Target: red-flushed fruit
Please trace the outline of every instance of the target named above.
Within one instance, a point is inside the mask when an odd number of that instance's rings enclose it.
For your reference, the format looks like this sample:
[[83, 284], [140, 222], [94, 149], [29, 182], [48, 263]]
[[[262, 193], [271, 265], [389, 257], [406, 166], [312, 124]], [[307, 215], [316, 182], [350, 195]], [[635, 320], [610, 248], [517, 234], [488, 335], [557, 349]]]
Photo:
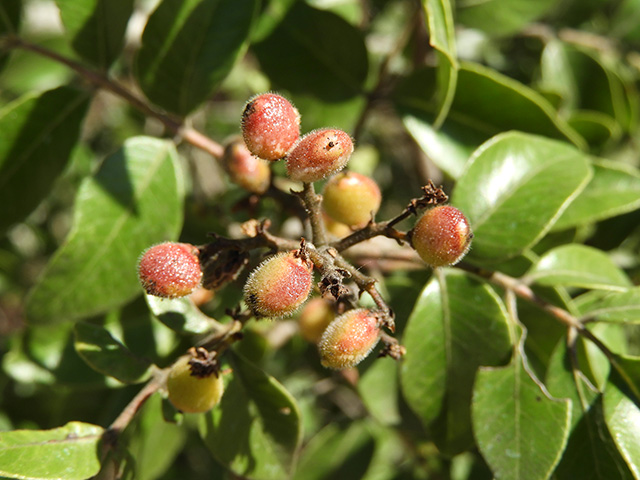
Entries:
[[254, 269], [249, 276], [244, 288], [244, 298], [247, 305], [257, 317], [282, 318], [292, 315], [307, 299], [312, 289], [313, 281], [312, 270], [313, 266], [298, 250], [274, 255], [267, 259]]
[[226, 145], [222, 159], [222, 164], [225, 170], [228, 174], [232, 182], [250, 192], [258, 194], [263, 194], [268, 188], [270, 184], [271, 174], [270, 166], [268, 162], [252, 154], [242, 141], [234, 141]]
[[200, 284], [202, 277], [202, 271], [200, 265], [198, 248], [190, 244], [167, 242], [150, 247], [142, 254], [138, 266], [138, 276], [143, 287], [148, 294], [161, 297], [172, 298], [181, 297], [191, 294]]
[[244, 140], [250, 152], [261, 158], [272, 161], [282, 159], [293, 147], [300, 135], [300, 116], [298, 110], [285, 98], [275, 93], [266, 93], [255, 96], [248, 101], [242, 115], [242, 131]]
[[335, 318], [335, 311], [332, 303], [322, 298], [312, 298], [304, 307], [301, 311], [298, 319], [298, 323], [301, 335], [306, 340], [312, 343], [318, 343], [323, 333], [328, 326]]
[[381, 329], [381, 322], [375, 313], [367, 309], [355, 309], [347, 312], [336, 318], [325, 330], [318, 345], [322, 365], [327, 368], [338, 369], [345, 369], [355, 366], [367, 356], [379, 341]]
[[353, 143], [350, 136], [342, 130], [327, 128], [312, 131], [301, 138], [294, 148], [287, 156], [287, 169], [289, 177], [294, 180], [305, 182], [312, 182], [320, 180], [338, 172], [346, 166], [354, 149]]
[[355, 172], [341, 172], [328, 180], [323, 191], [323, 206], [327, 214], [332, 218], [337, 221], [355, 228], [365, 226], [380, 207], [382, 198], [380, 190], [377, 184], [373, 179]]
[[167, 390], [169, 399], [176, 409], [188, 413], [200, 413], [208, 411], [220, 402], [222, 396], [224, 391], [224, 386], [222, 376], [218, 373], [210, 373], [204, 376], [195, 375], [189, 363], [191, 356], [183, 356], [178, 359], [171, 368], [167, 380]]
[[426, 263], [433, 267], [441, 267], [455, 264], [463, 258], [469, 250], [473, 236], [468, 220], [460, 210], [451, 206], [438, 206], [429, 210], [419, 219], [411, 233], [412, 246]]

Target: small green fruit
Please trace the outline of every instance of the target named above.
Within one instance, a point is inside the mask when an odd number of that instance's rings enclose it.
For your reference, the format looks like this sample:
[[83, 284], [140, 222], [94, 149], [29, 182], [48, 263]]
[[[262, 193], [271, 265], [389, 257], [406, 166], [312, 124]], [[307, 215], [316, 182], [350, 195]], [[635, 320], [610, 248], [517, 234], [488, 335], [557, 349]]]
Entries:
[[270, 184], [271, 174], [270, 166], [268, 162], [251, 154], [244, 143], [241, 141], [235, 141], [230, 143], [226, 146], [222, 160], [222, 164], [225, 170], [229, 175], [231, 181], [239, 186], [252, 193], [261, 194], [265, 193]]
[[337, 221], [355, 228], [365, 226], [379, 209], [382, 199], [380, 189], [374, 180], [370, 178], [355, 172], [342, 172], [329, 179], [323, 190], [323, 205], [326, 212], [330, 217]]
[[181, 297], [191, 294], [195, 288], [199, 286], [202, 278], [202, 271], [200, 265], [198, 248], [190, 244], [167, 242], [149, 248], [141, 256], [138, 266], [138, 276], [143, 287], [148, 294], [161, 297], [172, 298]]
[[335, 311], [333, 305], [328, 301], [322, 298], [312, 298], [304, 307], [300, 313], [298, 321], [300, 332], [303, 338], [309, 342], [314, 343], [318, 343], [323, 333], [328, 326], [335, 318]]
[[190, 363], [192, 356], [183, 356], [178, 359], [171, 368], [167, 380], [167, 388], [169, 399], [176, 409], [188, 413], [200, 413], [208, 411], [219, 403], [224, 391], [224, 386], [222, 377], [219, 373], [201, 377], [193, 375]]
[[363, 360], [372, 350], [379, 341], [381, 329], [381, 322], [374, 312], [366, 309], [351, 310], [336, 318], [327, 328], [323, 334], [318, 346], [321, 359], [321, 364], [325, 367], [335, 369], [343, 369], [353, 367]]
[[426, 263], [433, 267], [439, 267], [452, 265], [460, 261], [468, 251], [473, 237], [468, 220], [460, 210], [451, 206], [438, 206], [427, 211], [418, 221], [411, 233], [412, 246]]
[[283, 318], [292, 315], [307, 299], [311, 291], [313, 283], [312, 264], [300, 255], [298, 251], [279, 253], [269, 258], [253, 270], [249, 276], [244, 289], [244, 298], [247, 305], [257, 317]]
[[320, 180], [340, 171], [345, 167], [354, 149], [353, 143], [349, 135], [341, 130], [329, 128], [325, 129], [315, 130], [302, 137], [287, 157], [287, 169], [289, 177], [294, 180], [305, 182], [312, 182]]

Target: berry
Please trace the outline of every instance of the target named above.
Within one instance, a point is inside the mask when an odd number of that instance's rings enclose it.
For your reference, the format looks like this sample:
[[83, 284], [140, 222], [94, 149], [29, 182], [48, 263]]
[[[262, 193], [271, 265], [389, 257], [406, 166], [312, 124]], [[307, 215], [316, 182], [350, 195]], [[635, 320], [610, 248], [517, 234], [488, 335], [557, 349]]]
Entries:
[[266, 160], [277, 160], [283, 158], [293, 147], [300, 135], [300, 116], [297, 109], [286, 99], [279, 95], [271, 93], [254, 96], [246, 105], [242, 115], [242, 130], [245, 143], [251, 153]]
[[318, 343], [323, 333], [330, 323], [334, 320], [335, 316], [334, 308], [330, 302], [321, 298], [314, 298], [305, 305], [300, 314], [298, 321], [300, 332], [303, 338], [312, 343]]
[[183, 356], [178, 359], [171, 368], [167, 380], [167, 389], [169, 399], [176, 409], [188, 413], [201, 413], [209, 410], [219, 403], [224, 390], [224, 386], [222, 376], [218, 373], [212, 373], [201, 375], [195, 375], [190, 364], [192, 356]]
[[367, 309], [351, 310], [336, 318], [327, 328], [323, 334], [318, 346], [321, 358], [321, 364], [327, 368], [338, 369], [343, 369], [355, 366], [367, 356], [379, 341], [381, 328], [379, 320], [375, 313]]
[[242, 141], [234, 141], [226, 146], [222, 160], [222, 164], [225, 170], [229, 175], [231, 181], [250, 192], [258, 194], [263, 194], [269, 187], [271, 176], [271, 171], [268, 162], [253, 155], [250, 152]]
[[282, 318], [292, 315], [307, 299], [311, 291], [313, 282], [312, 269], [312, 264], [297, 251], [279, 253], [269, 258], [252, 271], [248, 278], [244, 290], [245, 301], [254, 314], [258, 317]]
[[438, 206], [427, 211], [418, 221], [411, 234], [412, 246], [426, 263], [433, 267], [438, 267], [452, 265], [461, 260], [468, 251], [473, 237], [468, 220], [460, 210], [451, 206]]
[[199, 249], [191, 244], [166, 242], [149, 248], [144, 252], [139, 261], [138, 268], [138, 273], [141, 284], [148, 294], [161, 297], [174, 298], [189, 295], [200, 283], [202, 276], [199, 259]]
[[379, 210], [382, 198], [380, 190], [375, 181], [370, 178], [355, 172], [343, 172], [331, 178], [326, 184], [323, 193], [323, 205], [326, 212], [330, 217], [337, 221], [352, 227], [363, 227], [371, 220], [372, 216]]
[[342, 170], [346, 165], [354, 149], [353, 143], [349, 135], [341, 130], [333, 129], [320, 129], [311, 132], [303, 136], [287, 157], [287, 169], [290, 179], [306, 182], [313, 182], [327, 177]]

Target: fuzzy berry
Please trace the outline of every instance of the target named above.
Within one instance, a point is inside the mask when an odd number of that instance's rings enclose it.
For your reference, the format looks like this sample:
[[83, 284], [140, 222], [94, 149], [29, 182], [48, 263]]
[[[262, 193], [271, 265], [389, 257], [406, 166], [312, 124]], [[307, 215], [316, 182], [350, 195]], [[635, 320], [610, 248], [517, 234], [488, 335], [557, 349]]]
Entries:
[[345, 167], [354, 149], [353, 143], [349, 135], [341, 130], [328, 128], [315, 130], [303, 136], [287, 157], [287, 169], [289, 177], [294, 180], [305, 182], [312, 182], [320, 180], [338, 172]]
[[263, 194], [269, 187], [271, 176], [271, 170], [268, 162], [253, 155], [242, 141], [234, 141], [226, 146], [222, 160], [222, 164], [225, 170], [229, 175], [231, 181], [241, 187], [250, 192], [258, 194]]
[[255, 269], [250, 274], [244, 288], [244, 298], [246, 303], [255, 315], [259, 317], [282, 318], [292, 315], [307, 299], [311, 291], [313, 283], [312, 264], [300, 255], [298, 251], [277, 254], [267, 259]]
[[200, 251], [191, 244], [166, 242], [149, 248], [141, 256], [138, 266], [138, 276], [143, 287], [148, 294], [161, 297], [174, 298], [188, 295], [201, 284], [202, 274], [198, 255]]
[[331, 178], [326, 184], [323, 193], [323, 205], [326, 212], [330, 217], [337, 221], [352, 227], [363, 227], [371, 220], [372, 216], [379, 210], [382, 198], [380, 190], [377, 184], [373, 179], [355, 172], [343, 172]]
[[336, 318], [327, 328], [323, 334], [318, 346], [322, 365], [328, 368], [337, 369], [343, 369], [355, 366], [367, 356], [379, 341], [381, 329], [379, 318], [373, 312], [367, 309], [351, 310]]
[[411, 233], [412, 246], [426, 263], [433, 267], [451, 266], [461, 260], [468, 251], [473, 237], [468, 220], [460, 210], [451, 206], [438, 206], [427, 211], [418, 221]]
[[300, 313], [298, 323], [301, 335], [306, 340], [312, 343], [318, 343], [323, 333], [328, 326], [335, 318], [335, 313], [333, 305], [328, 301], [322, 298], [314, 298], [306, 304]]
[[222, 376], [218, 373], [212, 373], [203, 376], [199, 376], [194, 373], [190, 364], [191, 356], [183, 356], [178, 359], [171, 368], [167, 380], [167, 389], [169, 399], [176, 409], [188, 413], [201, 413], [209, 410], [219, 403], [224, 391], [224, 386]]
[[297, 109], [286, 99], [278, 94], [266, 93], [254, 97], [248, 101], [242, 115], [242, 133], [247, 147], [254, 155], [267, 160], [277, 160], [283, 158], [293, 147], [300, 135], [300, 116]]

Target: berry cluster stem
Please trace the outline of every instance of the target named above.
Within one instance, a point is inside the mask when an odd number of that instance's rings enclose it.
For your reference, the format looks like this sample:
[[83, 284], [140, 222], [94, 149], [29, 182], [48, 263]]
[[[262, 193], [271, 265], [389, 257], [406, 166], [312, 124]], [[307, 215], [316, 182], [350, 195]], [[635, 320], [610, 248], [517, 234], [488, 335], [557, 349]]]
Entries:
[[321, 211], [322, 196], [315, 193], [314, 183], [306, 182], [303, 185], [303, 190], [301, 193], [301, 198], [305, 206], [311, 226], [312, 236], [312, 242], [319, 247], [327, 244], [326, 231]]

